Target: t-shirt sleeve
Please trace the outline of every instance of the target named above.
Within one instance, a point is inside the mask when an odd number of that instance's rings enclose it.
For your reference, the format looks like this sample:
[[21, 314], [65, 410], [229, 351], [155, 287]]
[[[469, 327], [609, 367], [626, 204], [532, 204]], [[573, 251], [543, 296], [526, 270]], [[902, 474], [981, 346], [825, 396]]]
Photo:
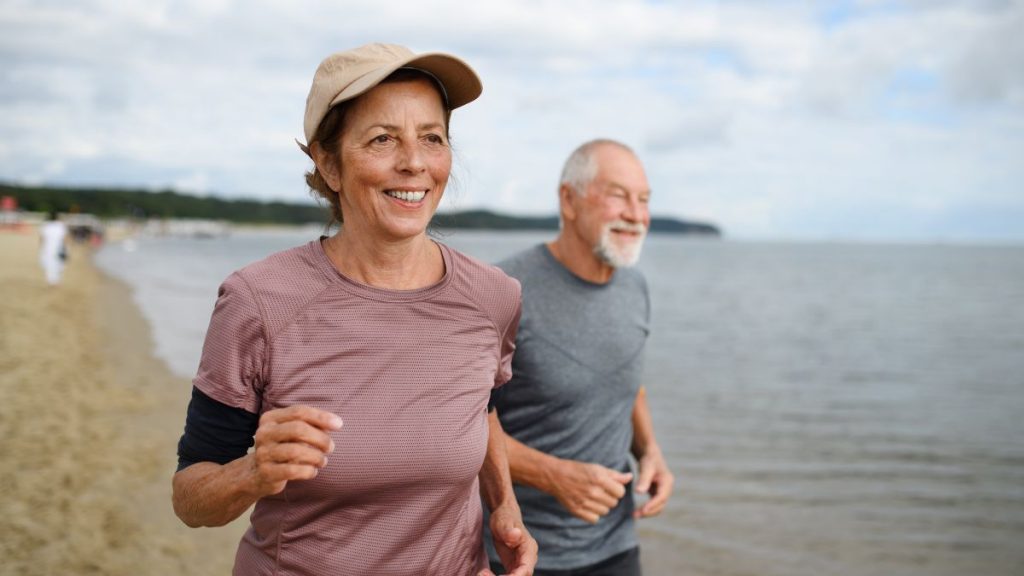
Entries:
[[495, 375], [494, 388], [500, 387], [511, 379], [512, 373], [512, 359], [515, 349], [515, 342], [522, 311], [521, 287], [518, 281], [510, 279], [514, 289], [511, 290], [513, 302], [505, 316], [502, 334], [499, 366]]
[[212, 399], [232, 407], [259, 414], [263, 389], [261, 376], [266, 344], [264, 324], [256, 298], [245, 279], [237, 272], [227, 278], [219, 289], [217, 299], [205, 340], [197, 374], [193, 382], [194, 386]]

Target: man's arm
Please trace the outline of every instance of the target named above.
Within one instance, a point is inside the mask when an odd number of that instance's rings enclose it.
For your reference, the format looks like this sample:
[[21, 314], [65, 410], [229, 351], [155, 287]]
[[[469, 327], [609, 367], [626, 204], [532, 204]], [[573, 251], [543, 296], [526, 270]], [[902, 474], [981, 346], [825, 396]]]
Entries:
[[646, 398], [646, 389], [642, 386], [637, 394], [632, 414], [633, 434], [632, 452], [639, 465], [638, 480], [634, 488], [637, 492], [650, 494], [650, 499], [641, 507], [634, 512], [636, 517], [647, 517], [659, 514], [663, 509], [671, 495], [675, 478], [669, 469], [655, 438], [652, 421]]
[[[509, 469], [505, 438], [495, 411], [491, 411], [488, 415], [489, 433], [487, 451], [483, 465], [479, 474], [481, 495], [491, 512], [490, 523], [494, 544], [503, 564], [512, 576], [531, 576], [537, 561], [538, 546], [535, 540], [530, 536], [523, 523], [520, 509], [514, 495]], [[491, 574], [488, 570], [480, 574]]]
[[528, 446], [505, 434], [511, 477], [514, 482], [527, 485], [552, 495], [572, 514], [590, 523], [595, 523], [613, 508], [625, 494], [626, 486], [632, 479], [632, 474], [621, 472], [596, 464], [563, 459], [544, 453]]

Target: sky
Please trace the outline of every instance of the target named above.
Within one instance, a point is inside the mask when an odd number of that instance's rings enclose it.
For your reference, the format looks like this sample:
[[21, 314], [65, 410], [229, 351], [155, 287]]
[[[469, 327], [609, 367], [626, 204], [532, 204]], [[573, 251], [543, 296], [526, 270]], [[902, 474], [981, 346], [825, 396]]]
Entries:
[[653, 214], [715, 223], [732, 239], [952, 242], [1024, 241], [1024, 0], [671, 1], [607, 0], [438, 1], [84, 0], [76, 2], [0, 0], [0, 182], [172, 189], [205, 195], [310, 202], [302, 175], [312, 164], [298, 149], [306, 97], [316, 65], [330, 53], [377, 41], [403, 44], [417, 52], [445, 51], [465, 59], [483, 79], [482, 98], [454, 112], [451, 128], [455, 167], [441, 210], [484, 208], [528, 216], [557, 212], [557, 180], [564, 160], [579, 143], [598, 137], [616, 138], [633, 147], [647, 168]]

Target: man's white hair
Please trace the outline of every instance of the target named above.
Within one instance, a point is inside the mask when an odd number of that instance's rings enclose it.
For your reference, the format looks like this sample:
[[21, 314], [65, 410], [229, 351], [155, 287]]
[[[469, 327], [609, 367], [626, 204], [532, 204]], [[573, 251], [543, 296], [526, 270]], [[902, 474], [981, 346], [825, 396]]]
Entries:
[[597, 173], [598, 167], [594, 152], [599, 146], [615, 146], [628, 152], [632, 155], [636, 156], [632, 149], [623, 143], [609, 139], [594, 139], [581, 145], [572, 152], [564, 165], [560, 180], [559, 185], [568, 185], [580, 195], [585, 195], [589, 184], [593, 181]]

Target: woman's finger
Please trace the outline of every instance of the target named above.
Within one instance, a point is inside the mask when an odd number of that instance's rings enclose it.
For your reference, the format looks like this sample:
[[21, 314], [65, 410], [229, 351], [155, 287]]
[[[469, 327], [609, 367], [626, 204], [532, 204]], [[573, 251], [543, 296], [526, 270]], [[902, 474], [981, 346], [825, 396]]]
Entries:
[[280, 423], [297, 420], [306, 422], [312, 426], [325, 430], [336, 430], [341, 428], [343, 424], [341, 417], [333, 413], [323, 410], [304, 405], [296, 405], [265, 412], [260, 418], [260, 425], [267, 423]]
[[327, 459], [325, 453], [318, 449], [302, 443], [280, 443], [282, 444], [265, 445], [257, 448], [257, 460], [261, 462], [288, 463], [322, 467]]

